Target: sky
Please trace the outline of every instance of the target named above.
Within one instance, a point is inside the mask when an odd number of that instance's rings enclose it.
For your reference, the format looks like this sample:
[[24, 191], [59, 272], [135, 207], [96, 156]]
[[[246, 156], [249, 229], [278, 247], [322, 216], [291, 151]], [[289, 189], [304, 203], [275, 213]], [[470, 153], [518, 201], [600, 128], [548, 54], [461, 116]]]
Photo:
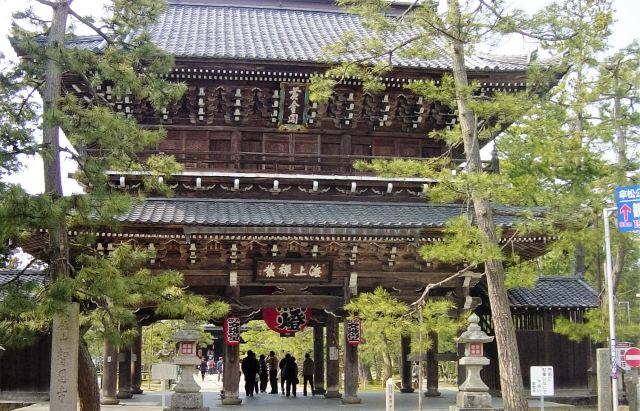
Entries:
[[[616, 21], [613, 28], [613, 33], [610, 40], [615, 49], [627, 46], [634, 39], [640, 39], [640, 26], [637, 21], [640, 14], [640, 0], [613, 0]], [[0, 52], [10, 58], [15, 58], [15, 54], [12, 49], [6, 36], [9, 32], [11, 21], [11, 14], [16, 11], [23, 10], [28, 7], [40, 7], [36, 0], [19, 1], [13, 0], [0, 0], [0, 34]], [[42, 163], [38, 158], [25, 158], [25, 171], [6, 180], [20, 183], [26, 190], [32, 193], [43, 192]], [[513, 35], [511, 39], [505, 40], [500, 48], [491, 52], [498, 54], [528, 54], [535, 48], [535, 44]], [[72, 6], [79, 14], [84, 15], [90, 14], [99, 15], [102, 10], [101, 1], [97, 0], [74, 0]], [[62, 163], [64, 180], [62, 185], [66, 195], [81, 189], [73, 180], [66, 177], [69, 172], [73, 172], [74, 166], [72, 161], [63, 159]], [[533, 13], [546, 4], [549, 0], [512, 0], [513, 6], [521, 8], [529, 13]], [[439, 0], [445, 4], [446, 0]]]

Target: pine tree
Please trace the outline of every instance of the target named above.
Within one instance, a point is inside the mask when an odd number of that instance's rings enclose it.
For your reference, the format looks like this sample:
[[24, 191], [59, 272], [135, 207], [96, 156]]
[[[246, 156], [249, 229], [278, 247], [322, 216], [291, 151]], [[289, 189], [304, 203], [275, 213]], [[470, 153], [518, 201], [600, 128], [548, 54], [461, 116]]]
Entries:
[[[40, 153], [44, 164], [45, 194], [30, 197], [18, 187], [10, 187], [2, 199], [2, 224], [0, 233], [3, 242], [22, 240], [35, 230], [47, 230], [48, 242], [35, 259], [47, 262], [50, 281], [47, 315], [70, 303], [77, 292], [75, 261], [70, 261], [71, 249], [77, 255], [87, 251], [78, 245], [92, 243], [91, 235], [70, 242], [66, 234], [71, 227], [82, 226], [89, 232], [102, 224], [114, 225], [113, 216], [126, 211], [143, 193], [115, 193], [109, 190], [104, 170], [148, 170], [150, 174], [144, 189], [168, 190], [159, 183], [156, 177], [180, 170], [173, 158], [158, 156], [139, 159], [137, 153], [144, 148], [155, 145], [164, 135], [163, 130], [151, 131], [138, 128], [134, 119], [115, 110], [115, 105], [104, 95], [103, 88], [108, 84], [116, 97], [129, 96], [156, 109], [181, 96], [185, 89], [183, 85], [169, 83], [165, 79], [173, 64], [173, 59], [151, 44], [145, 28], [166, 8], [166, 2], [153, 0], [113, 1], [108, 4], [104, 17], [98, 20], [80, 15], [73, 10], [70, 0], [38, 0], [39, 4], [50, 7], [52, 19], [41, 18], [31, 9], [14, 16], [30, 24], [27, 28], [13, 26], [12, 43], [23, 58], [14, 70], [3, 72], [2, 91], [13, 96], [2, 107], [2, 118], [13, 120], [13, 129], [3, 125], [2, 138], [15, 140], [15, 144], [3, 152], [3, 172], [11, 169], [17, 152]], [[61, 184], [60, 157], [64, 152], [79, 164], [76, 178], [88, 188], [85, 194], [63, 196]], [[66, 46], [68, 40], [75, 39], [72, 32], [75, 25], [88, 27], [104, 40], [106, 47], [99, 52]], [[62, 85], [63, 75], [74, 76], [85, 92], [80, 95]], [[33, 134], [36, 122], [42, 127], [42, 145], [33, 145]], [[78, 152], [60, 147], [61, 128]], [[42, 116], [36, 119], [33, 99], [38, 93], [42, 98]], [[102, 149], [100, 157], [87, 157], [84, 151], [87, 147]], [[89, 399], [80, 403], [98, 410], [99, 405]], [[81, 354], [86, 352], [86, 346], [80, 345]], [[88, 355], [80, 355], [80, 361], [87, 360]], [[80, 368], [91, 367], [85, 362]], [[91, 394], [84, 390], [79, 395]]]
[[[468, 80], [465, 62], [466, 53], [479, 42], [490, 40], [492, 35], [519, 32], [547, 41], [572, 35], [532, 31], [530, 21], [519, 10], [509, 11], [504, 1], [468, 1], [448, 0], [446, 10], [439, 14], [434, 2], [414, 3], [398, 18], [388, 18], [384, 13], [389, 3], [373, 0], [341, 0], [340, 4], [351, 6], [350, 10], [364, 18], [364, 24], [371, 32], [371, 37], [357, 38], [348, 32], [338, 44], [327, 50], [327, 60], [334, 65], [325, 75], [313, 78], [311, 99], [324, 100], [329, 98], [332, 87], [349, 76], [362, 79], [364, 91], [376, 93], [383, 88], [378, 77], [392, 69], [394, 57], [410, 57], [428, 59], [444, 46], [452, 62], [452, 73], [441, 78], [439, 87], [430, 82], [414, 81], [407, 87], [415, 93], [457, 109], [459, 125], [450, 130], [432, 133], [432, 137], [442, 139], [453, 146], [463, 146], [465, 156], [464, 173], [457, 173], [452, 179], [451, 166], [445, 158], [424, 162], [394, 160], [390, 162], [375, 161], [357, 166], [386, 175], [418, 175], [437, 178], [441, 183], [429, 191], [431, 201], [462, 201], [473, 206], [477, 227], [464, 217], [450, 222], [448, 241], [442, 245], [421, 250], [424, 256], [455, 263], [468, 262], [468, 269], [484, 265], [498, 351], [501, 386], [505, 409], [511, 411], [528, 409], [523, 387], [519, 356], [506, 291], [504, 261], [515, 267], [523, 267], [518, 271], [534, 274], [532, 264], [518, 261], [518, 256], [505, 254], [498, 244], [498, 233], [493, 218], [495, 212], [489, 199], [498, 202], [509, 197], [508, 180], [499, 175], [487, 175], [483, 170], [480, 155], [480, 139], [494, 138], [509, 124], [526, 113], [536, 99], [559, 74], [553, 67], [531, 64], [530, 90], [515, 94], [497, 93], [485, 99], [477, 93], [478, 86]], [[517, 235], [543, 229], [533, 218], [519, 227]], [[407, 34], [402, 42], [392, 43], [389, 39], [402, 32]]]

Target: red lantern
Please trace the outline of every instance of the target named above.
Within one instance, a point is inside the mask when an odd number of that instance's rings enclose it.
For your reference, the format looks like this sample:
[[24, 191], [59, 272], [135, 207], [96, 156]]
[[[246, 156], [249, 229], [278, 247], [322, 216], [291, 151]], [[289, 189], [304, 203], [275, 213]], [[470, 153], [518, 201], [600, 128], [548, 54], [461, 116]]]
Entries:
[[264, 308], [262, 311], [263, 319], [269, 328], [277, 332], [284, 334], [292, 334], [303, 330], [308, 324], [311, 318], [311, 308]]
[[240, 319], [237, 317], [229, 317], [225, 319], [224, 328], [225, 337], [225, 341], [227, 345], [238, 345], [240, 342]]
[[361, 340], [362, 330], [361, 320], [358, 318], [355, 318], [347, 320], [347, 343], [351, 345], [356, 345], [360, 344]]

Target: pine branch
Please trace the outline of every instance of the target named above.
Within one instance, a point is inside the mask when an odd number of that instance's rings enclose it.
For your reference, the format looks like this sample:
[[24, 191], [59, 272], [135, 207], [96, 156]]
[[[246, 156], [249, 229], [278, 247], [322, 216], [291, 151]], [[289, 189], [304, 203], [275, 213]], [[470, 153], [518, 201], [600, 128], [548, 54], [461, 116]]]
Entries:
[[[83, 17], [78, 14], [70, 8], [69, 7], [68, 12], [79, 21], [84, 24], [90, 28], [98, 35], [104, 39], [109, 45], [114, 45], [113, 41], [96, 26], [90, 21]], [[41, 0], [36, 0], [39, 1]]]
[[441, 281], [437, 283], [431, 283], [426, 286], [425, 289], [419, 299], [409, 305], [412, 306], [416, 306], [424, 303], [427, 296], [430, 290], [441, 286], [447, 282], [451, 280], [459, 277], [463, 274], [478, 267], [477, 264], [471, 264], [454, 274]]

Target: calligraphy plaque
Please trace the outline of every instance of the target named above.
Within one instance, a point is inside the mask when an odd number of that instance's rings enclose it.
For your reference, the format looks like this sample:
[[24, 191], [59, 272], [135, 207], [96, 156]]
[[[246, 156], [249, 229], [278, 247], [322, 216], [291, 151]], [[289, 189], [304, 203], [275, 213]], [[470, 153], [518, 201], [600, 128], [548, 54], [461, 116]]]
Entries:
[[280, 104], [278, 127], [279, 130], [305, 130], [308, 125], [309, 91], [307, 83], [281, 83]]
[[310, 260], [288, 259], [279, 261], [271, 260], [255, 260], [254, 281], [265, 282], [331, 282], [332, 270], [332, 260]]

